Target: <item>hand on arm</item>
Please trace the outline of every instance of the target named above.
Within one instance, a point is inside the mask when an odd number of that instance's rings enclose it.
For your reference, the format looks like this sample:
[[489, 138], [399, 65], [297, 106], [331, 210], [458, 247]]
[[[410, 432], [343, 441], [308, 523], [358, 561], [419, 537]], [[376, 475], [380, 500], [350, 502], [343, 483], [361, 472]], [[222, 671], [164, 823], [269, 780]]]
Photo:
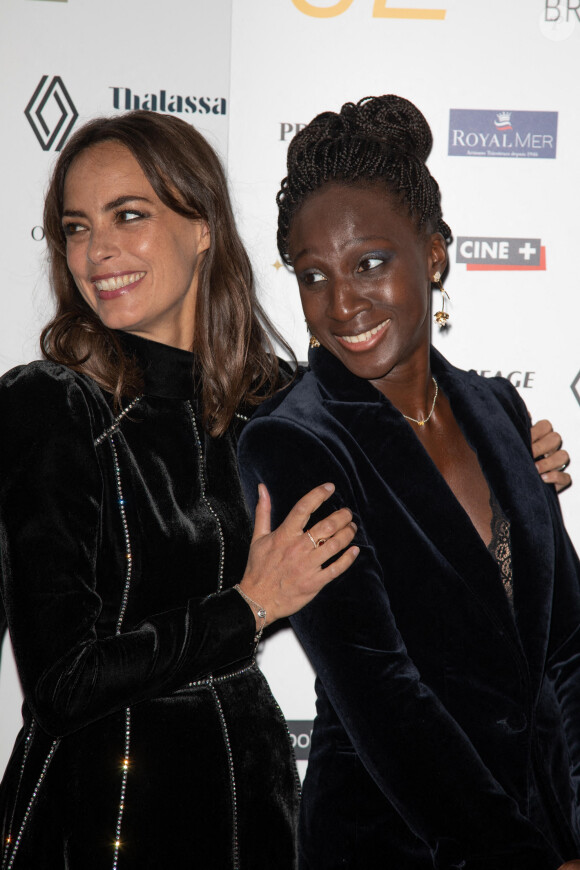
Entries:
[[554, 430], [549, 420], [541, 420], [531, 426], [532, 448], [533, 456], [538, 470], [544, 482], [554, 484], [558, 493], [571, 484], [571, 477], [565, 470], [570, 461], [570, 457], [566, 450], [562, 450], [562, 437]]
[[[263, 626], [263, 619], [258, 616], [258, 608], [265, 610], [267, 624], [295, 613], [305, 605], [329, 582], [344, 572], [354, 561], [359, 551], [357, 547], [348, 547], [357, 531], [350, 510], [343, 508], [314, 524], [308, 531], [314, 541], [325, 541], [316, 547], [305, 530], [311, 516], [334, 492], [333, 484], [323, 484], [311, 490], [296, 503], [282, 523], [272, 533], [270, 523], [271, 506], [269, 494], [265, 486], [260, 484], [255, 516], [255, 527], [246, 570], [239, 589], [250, 599], [258, 632]], [[341, 553], [337, 559], [323, 568], [323, 564]]]

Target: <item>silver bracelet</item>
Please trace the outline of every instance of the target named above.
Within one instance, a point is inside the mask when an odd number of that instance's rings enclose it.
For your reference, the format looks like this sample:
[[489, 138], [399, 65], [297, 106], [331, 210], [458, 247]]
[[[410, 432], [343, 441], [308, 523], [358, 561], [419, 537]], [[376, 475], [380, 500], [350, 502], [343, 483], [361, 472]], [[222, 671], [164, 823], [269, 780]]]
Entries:
[[238, 592], [247, 603], [254, 605], [257, 609], [256, 615], [262, 620], [260, 627], [254, 637], [254, 643], [257, 645], [260, 641], [264, 629], [266, 625], [267, 615], [266, 610], [243, 591], [239, 584], [235, 584], [233, 588], [237, 590]]

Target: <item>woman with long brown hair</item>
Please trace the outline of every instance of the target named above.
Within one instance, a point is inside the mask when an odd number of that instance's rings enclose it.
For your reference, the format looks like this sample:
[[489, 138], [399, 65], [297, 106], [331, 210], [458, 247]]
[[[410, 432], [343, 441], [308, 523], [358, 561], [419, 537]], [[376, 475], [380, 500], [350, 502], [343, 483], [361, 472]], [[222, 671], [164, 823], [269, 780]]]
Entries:
[[[288, 731], [254, 657], [264, 626], [296, 611], [356, 558], [350, 510], [343, 509], [309, 528], [310, 535], [326, 539], [325, 549], [314, 552], [304, 527], [334, 487], [321, 485], [300, 499], [277, 530], [270, 533], [268, 492], [262, 487], [253, 536], [236, 469], [236, 440], [251, 410], [280, 384], [281, 374], [269, 335], [275, 334], [256, 301], [250, 266], [235, 227], [223, 172], [214, 151], [194, 128], [173, 117], [139, 112], [90, 121], [70, 140], [57, 161], [46, 199], [45, 226], [57, 311], [41, 336], [44, 360], [9, 371], [0, 382], [0, 555], [2, 600], [24, 694], [24, 723], [2, 784], [2, 868], [216, 868], [293, 868], [298, 787]], [[331, 555], [341, 554], [333, 566], [321, 567]]]

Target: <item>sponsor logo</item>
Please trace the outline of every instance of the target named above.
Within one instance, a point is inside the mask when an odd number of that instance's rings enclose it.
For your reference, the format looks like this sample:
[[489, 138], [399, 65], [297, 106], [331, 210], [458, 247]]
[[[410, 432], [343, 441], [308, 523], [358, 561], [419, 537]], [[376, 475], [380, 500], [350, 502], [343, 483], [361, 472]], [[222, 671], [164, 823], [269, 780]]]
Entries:
[[485, 378], [497, 377], [504, 377], [516, 388], [530, 389], [534, 386], [533, 382], [536, 372], [532, 371], [514, 370], [505, 374], [500, 370], [496, 371], [490, 370], [481, 370], [476, 373]]
[[113, 93], [113, 108], [127, 111], [141, 109], [164, 113], [214, 115], [227, 115], [227, 100], [223, 97], [202, 97], [187, 95], [172, 94], [163, 89], [142, 95], [137, 94], [127, 87], [110, 86]]
[[544, 20], [547, 22], [554, 22], [562, 19], [567, 22], [571, 20], [576, 21], [580, 21], [580, 3], [576, 0], [545, 0]]
[[[372, 17], [377, 18], [406, 19], [435, 20], [445, 20], [446, 9], [406, 8], [397, 8], [391, 7], [388, 0], [374, 0]], [[332, 18], [341, 15], [351, 7], [353, 0], [338, 0], [330, 5], [319, 5], [308, 0], [292, 0], [293, 5], [302, 13], [311, 17], [322, 18]]]
[[558, 112], [467, 110], [460, 109], [450, 109], [449, 142], [448, 153], [452, 156], [505, 157], [524, 158], [556, 158], [556, 150]]
[[297, 122], [299, 123], [280, 122], [280, 133], [279, 140], [284, 142], [290, 139], [306, 126], [304, 123]]
[[310, 748], [313, 723], [312, 720], [290, 720], [287, 722], [292, 746], [297, 760], [308, 760]]
[[579, 371], [573, 381], [571, 385], [571, 389], [577, 401], [580, 406], [580, 371]]
[[467, 271], [522, 270], [546, 270], [546, 250], [538, 238], [463, 237], [459, 236], [456, 241], [456, 262], [466, 264]]
[[511, 119], [511, 112], [498, 112], [495, 120], [494, 121], [494, 125], [498, 131], [512, 130]]
[[580, 0], [544, 0], [544, 6], [539, 23], [540, 31], [544, 37], [553, 41], [562, 41], [568, 39], [573, 33], [580, 20]]
[[78, 113], [60, 76], [54, 76], [49, 82], [49, 76], [45, 74], [40, 81], [25, 110], [25, 114], [43, 150], [47, 151], [52, 148], [59, 152], [64, 145], [78, 117]]

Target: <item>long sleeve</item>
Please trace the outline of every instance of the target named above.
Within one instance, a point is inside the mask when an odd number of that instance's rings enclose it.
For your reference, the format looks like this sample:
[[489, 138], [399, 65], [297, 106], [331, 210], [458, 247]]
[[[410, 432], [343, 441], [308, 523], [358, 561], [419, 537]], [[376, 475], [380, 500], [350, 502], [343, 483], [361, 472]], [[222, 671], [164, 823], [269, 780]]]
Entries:
[[[163, 612], [154, 613], [127, 629], [102, 635], [102, 618], [121, 607], [122, 584], [117, 602], [103, 600], [96, 579], [99, 560], [108, 543], [102, 528], [104, 480], [94, 444], [95, 434], [89, 392], [78, 377], [62, 367], [34, 364], [4, 376], [0, 389], [0, 546], [2, 597], [25, 698], [35, 718], [47, 732], [62, 736], [125, 706], [172, 691], [215, 670], [249, 658], [253, 651], [254, 617], [245, 602], [232, 589], [210, 596], [185, 598]], [[194, 578], [197, 558], [191, 550], [191, 571]]]
[[[516, 867], [544, 870], [558, 867], [561, 861], [539, 830], [525, 817], [486, 766], [467, 735], [423, 679], [410, 656], [396, 624], [388, 594], [389, 578], [384, 576], [390, 566], [378, 562], [374, 542], [367, 539], [362, 516], [368, 506], [357, 503], [352, 470], [341, 465], [339, 446], [334, 451], [306, 427], [281, 415], [254, 419], [245, 430], [238, 448], [242, 478], [248, 500], [254, 500], [257, 482], [266, 483], [273, 500], [275, 524], [301, 495], [317, 484], [332, 480], [337, 490], [325, 507], [327, 512], [345, 504], [353, 510], [361, 551], [351, 570], [327, 586], [310, 604], [292, 618], [293, 625], [350, 740], [370, 775], [410, 828], [431, 850], [435, 867], [512, 870]], [[388, 526], [387, 505], [381, 506]]]
[[[544, 489], [552, 519], [555, 558], [554, 571], [554, 583], [547, 662], [549, 675], [553, 681], [562, 715], [562, 721], [570, 756], [570, 772], [575, 795], [576, 823], [580, 831], [580, 563], [563, 523], [560, 504], [554, 489], [551, 485]], [[525, 445], [529, 443], [530, 419], [524, 403], [515, 388], [503, 378], [494, 378], [490, 382], [495, 395], [518, 429]]]
[[553, 680], [562, 715], [562, 720], [570, 757], [570, 769], [575, 796], [576, 822], [580, 830], [580, 563], [560, 518], [560, 510], [556, 495], [552, 493], [551, 506], [554, 517], [556, 560], [555, 572], [556, 580], [555, 584], [548, 660], [549, 672]]

